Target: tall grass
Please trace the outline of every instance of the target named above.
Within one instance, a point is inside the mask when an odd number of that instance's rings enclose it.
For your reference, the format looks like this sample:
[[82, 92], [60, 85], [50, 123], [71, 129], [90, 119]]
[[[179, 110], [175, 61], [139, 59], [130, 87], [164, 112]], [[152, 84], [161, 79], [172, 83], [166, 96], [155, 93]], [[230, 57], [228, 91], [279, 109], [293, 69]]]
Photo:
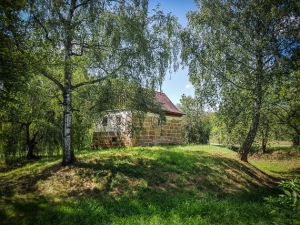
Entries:
[[251, 165], [239, 161], [236, 153], [225, 148], [210, 146], [188, 145], [186, 146], [171, 146], [142, 148], [114, 149], [102, 151], [81, 151], [76, 154], [78, 160], [74, 165], [67, 167], [60, 167], [60, 159], [56, 157], [44, 158], [38, 161], [32, 161], [20, 168], [2, 166], [0, 177], [0, 221], [5, 224], [134, 224], [269, 224], [276, 221], [271, 217], [269, 207], [264, 201], [262, 197], [278, 193], [273, 184], [277, 178], [270, 176]]

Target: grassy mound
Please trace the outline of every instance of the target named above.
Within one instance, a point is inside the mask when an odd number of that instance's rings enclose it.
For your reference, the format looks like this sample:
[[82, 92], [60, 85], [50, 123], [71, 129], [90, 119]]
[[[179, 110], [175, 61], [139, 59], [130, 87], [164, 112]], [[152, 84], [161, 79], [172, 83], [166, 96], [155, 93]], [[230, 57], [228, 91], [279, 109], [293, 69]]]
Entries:
[[[170, 224], [269, 224], [272, 218], [269, 214], [270, 208], [263, 202], [263, 197], [275, 193], [274, 185], [279, 177], [269, 175], [251, 164], [242, 163], [238, 158], [235, 152], [227, 149], [213, 146], [196, 146], [175, 146], [140, 148], [116, 149], [101, 151], [83, 151], [76, 154], [78, 160], [74, 165], [66, 167], [60, 167], [61, 157], [52, 157], [30, 162], [19, 168], [2, 166], [0, 176], [0, 221], [5, 224]], [[257, 164], [263, 160], [253, 157]]]

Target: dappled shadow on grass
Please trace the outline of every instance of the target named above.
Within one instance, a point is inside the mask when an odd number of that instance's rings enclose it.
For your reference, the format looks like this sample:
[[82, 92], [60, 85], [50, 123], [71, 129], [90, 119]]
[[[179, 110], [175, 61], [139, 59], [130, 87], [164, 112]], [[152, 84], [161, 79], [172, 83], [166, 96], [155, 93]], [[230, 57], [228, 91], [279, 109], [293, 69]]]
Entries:
[[[36, 224], [36, 217], [38, 213], [45, 211], [43, 204], [48, 204], [48, 200], [43, 196], [37, 196], [29, 198], [16, 197], [12, 199], [13, 198], [5, 198], [5, 200], [1, 202], [0, 218], [1, 224], [13, 225], [14, 224]], [[2, 208], [3, 206], [3, 202], [7, 211], [12, 212], [14, 213], [12, 214], [8, 214], [8, 216]]]
[[8, 164], [6, 164], [4, 160], [1, 162], [0, 167], [0, 172], [8, 172], [24, 166], [28, 164], [32, 163], [41, 159], [41, 157], [39, 157], [32, 159], [26, 159], [26, 157], [21, 157], [23, 158], [19, 158]]
[[[136, 158], [129, 156], [116, 154], [104, 159], [94, 159], [88, 162], [79, 160], [72, 168], [80, 176], [79, 181], [83, 178], [92, 177], [90, 188], [86, 186], [86, 190], [89, 194], [94, 190], [100, 193], [118, 198], [136, 193], [140, 190], [155, 191], [162, 191], [170, 194], [183, 192], [192, 193], [201, 196], [201, 193], [210, 194], [214, 196], [225, 196], [237, 194], [243, 192], [250, 192], [254, 189], [260, 189], [273, 186], [276, 179], [271, 177], [252, 166], [232, 159], [220, 157], [212, 156], [204, 152], [194, 152], [190, 155], [183, 152], [163, 151], [157, 159], [136, 157]], [[83, 188], [74, 188], [71, 194], [76, 196], [77, 194], [84, 195]]]
[[[29, 167], [27, 169], [26, 165], [33, 164], [37, 161], [32, 161], [23, 165], [26, 167], [23, 170], [19, 168], [15, 170], [21, 172], [16, 172], [12, 175], [0, 176], [0, 218], [1, 224], [20, 224], [22, 220], [26, 224], [31, 224], [36, 219], [35, 217], [38, 212], [42, 210], [41, 204], [48, 204], [50, 200], [46, 200], [45, 196], [39, 192], [38, 187], [38, 183], [42, 181], [47, 179], [54, 174], [61, 168], [59, 162], [53, 164], [47, 165], [42, 166], [42, 169], [37, 171], [38, 166], [34, 167], [35, 168]], [[27, 220], [32, 221], [27, 223], [23, 220]], [[53, 157], [52, 162], [56, 161]], [[14, 172], [13, 170], [9, 170], [10, 172]], [[51, 160], [45, 160], [47, 161], [51, 162]]]
[[300, 178], [300, 167], [298, 168], [286, 171], [279, 171], [271, 170], [269, 171], [273, 174], [275, 174], [279, 177], [281, 177], [281, 180], [285, 180], [297, 178]]
[[0, 173], [6, 173], [23, 167], [29, 164], [32, 164], [36, 162], [44, 161], [44, 163], [50, 162], [54, 160], [54, 159], [61, 158], [61, 156], [35, 156], [37, 157], [30, 159], [25, 158], [27, 157], [22, 157], [9, 164], [6, 164], [4, 160], [1, 161], [0, 166]]
[[5, 177], [0, 176], [0, 183], [2, 184], [0, 187], [0, 197], [4, 196], [7, 197], [11, 197], [15, 195], [16, 194], [22, 194], [31, 193], [37, 191], [37, 182], [42, 181], [40, 180], [45, 180], [54, 173], [59, 170], [61, 164], [57, 163], [52, 165], [44, 168], [40, 171], [36, 173], [27, 173], [23, 175], [25, 176], [16, 177], [12, 177], [12, 179], [5, 179]]
[[[206, 207], [216, 207], [210, 210], [216, 210], [221, 216], [225, 206], [218, 206], [214, 201], [225, 201], [230, 198], [234, 203], [233, 209], [242, 203], [257, 201], [257, 204], [261, 204], [263, 196], [269, 195], [275, 180], [252, 166], [233, 159], [220, 156], [213, 156], [205, 152], [199, 151], [186, 152], [165, 148], [155, 157], [122, 153], [115, 152], [97, 157], [85, 159], [79, 159], [74, 165], [67, 167], [60, 167], [59, 163], [46, 167], [33, 176], [27, 174], [14, 181], [0, 177], [5, 191], [1, 196], [1, 202], [11, 207], [18, 213], [14, 217], [1, 213], [0, 217], [5, 221], [12, 221], [16, 218], [20, 218], [26, 221], [35, 222], [42, 221], [50, 224], [59, 223], [67, 218], [71, 223], [82, 224], [94, 223], [103, 224], [109, 224], [113, 217], [135, 217], [140, 215], [147, 216], [159, 215], [163, 218], [174, 210], [183, 217], [199, 215], [212, 212]], [[30, 194], [30, 199], [12, 197], [17, 194], [26, 196]], [[145, 149], [146, 154], [152, 151]], [[59, 201], [54, 201], [55, 197]]]

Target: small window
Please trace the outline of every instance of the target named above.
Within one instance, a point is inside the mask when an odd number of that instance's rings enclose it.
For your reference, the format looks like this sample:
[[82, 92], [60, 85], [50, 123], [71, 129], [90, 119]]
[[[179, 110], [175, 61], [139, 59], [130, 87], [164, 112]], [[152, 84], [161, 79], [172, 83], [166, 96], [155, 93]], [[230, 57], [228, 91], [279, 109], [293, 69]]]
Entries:
[[112, 142], [117, 142], [117, 137], [112, 137]]
[[116, 122], [118, 126], [121, 125], [121, 117], [122, 116], [118, 115], [116, 117]]
[[107, 126], [108, 124], [108, 118], [106, 117], [105, 116], [102, 120], [102, 126]]

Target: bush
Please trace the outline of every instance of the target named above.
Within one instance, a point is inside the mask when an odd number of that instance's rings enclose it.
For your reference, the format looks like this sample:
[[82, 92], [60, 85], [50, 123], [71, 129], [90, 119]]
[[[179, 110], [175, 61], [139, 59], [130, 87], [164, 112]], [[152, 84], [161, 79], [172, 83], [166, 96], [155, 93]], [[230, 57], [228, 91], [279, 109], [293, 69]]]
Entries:
[[285, 224], [300, 224], [300, 203], [299, 199], [300, 195], [300, 179], [295, 179], [287, 181], [281, 181], [278, 186], [283, 192], [283, 194], [281, 194], [277, 197], [271, 197], [263, 198], [271, 205], [272, 209], [271, 214], [284, 220]]

